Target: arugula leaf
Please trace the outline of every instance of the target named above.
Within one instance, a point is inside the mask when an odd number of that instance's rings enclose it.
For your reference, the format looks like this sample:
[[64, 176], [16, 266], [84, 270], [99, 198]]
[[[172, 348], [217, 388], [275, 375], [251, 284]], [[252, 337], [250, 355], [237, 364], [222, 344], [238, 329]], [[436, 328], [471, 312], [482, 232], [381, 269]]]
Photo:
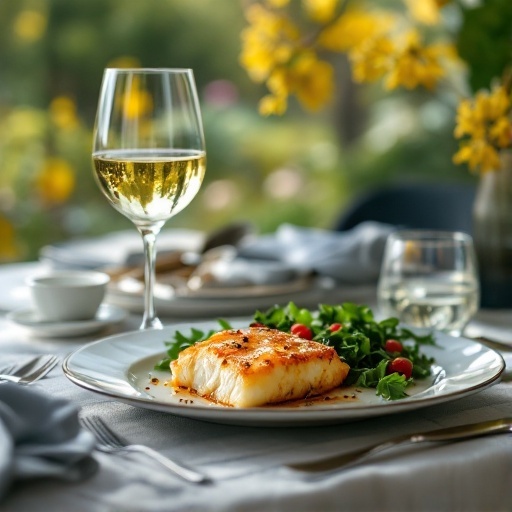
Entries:
[[380, 379], [376, 386], [376, 394], [387, 400], [396, 400], [408, 396], [405, 392], [406, 387], [410, 384], [410, 380], [407, 380], [404, 375], [401, 375], [397, 373], [393, 373]]
[[388, 362], [387, 360], [382, 360], [376, 367], [365, 370], [362, 370], [359, 374], [355, 384], [357, 386], [369, 388], [370, 387], [377, 387], [378, 383], [386, 376], [386, 370]]

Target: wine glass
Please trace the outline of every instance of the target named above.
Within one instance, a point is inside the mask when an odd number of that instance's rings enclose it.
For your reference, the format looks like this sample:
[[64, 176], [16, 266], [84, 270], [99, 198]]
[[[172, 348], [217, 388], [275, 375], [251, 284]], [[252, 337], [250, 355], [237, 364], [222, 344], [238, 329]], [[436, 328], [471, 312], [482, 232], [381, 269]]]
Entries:
[[93, 137], [93, 159], [96, 182], [113, 207], [132, 221], [142, 236], [145, 260], [145, 279], [144, 312], [141, 329], [163, 327], [155, 312], [153, 294], [155, 279], [156, 238], [165, 222], [185, 208], [199, 191], [205, 173], [206, 157], [203, 130], [193, 72], [189, 69], [109, 69], [104, 70]]
[[475, 253], [472, 238], [467, 234], [460, 232], [410, 230], [393, 232], [387, 239], [378, 286], [378, 303], [380, 311], [385, 315], [397, 317], [402, 322], [414, 327], [432, 328], [446, 332], [454, 336], [460, 336], [464, 327], [476, 312], [479, 305], [479, 283]]

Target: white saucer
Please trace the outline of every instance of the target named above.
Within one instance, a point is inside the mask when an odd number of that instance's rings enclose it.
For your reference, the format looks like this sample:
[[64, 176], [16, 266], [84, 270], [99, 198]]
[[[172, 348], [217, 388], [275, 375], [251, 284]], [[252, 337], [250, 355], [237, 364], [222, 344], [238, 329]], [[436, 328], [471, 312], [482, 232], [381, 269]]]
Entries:
[[24, 309], [12, 312], [6, 315], [9, 320], [31, 331], [34, 336], [41, 337], [75, 337], [82, 336], [96, 332], [106, 327], [123, 321], [127, 316], [127, 312], [123, 309], [119, 307], [107, 304], [102, 304], [94, 318], [90, 320], [65, 322], [51, 322], [40, 319], [35, 311], [30, 309]]

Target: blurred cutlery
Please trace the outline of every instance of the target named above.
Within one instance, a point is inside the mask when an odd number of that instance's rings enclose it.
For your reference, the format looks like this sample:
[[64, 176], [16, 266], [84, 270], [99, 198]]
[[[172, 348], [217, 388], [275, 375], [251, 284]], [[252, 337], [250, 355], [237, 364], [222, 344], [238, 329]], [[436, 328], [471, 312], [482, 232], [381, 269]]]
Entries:
[[246, 222], [233, 222], [219, 228], [209, 233], [206, 237], [201, 248], [197, 253], [193, 252], [185, 252], [182, 256], [182, 261], [187, 264], [192, 265], [198, 265], [202, 260], [204, 255], [212, 250], [212, 249], [227, 246], [236, 247], [244, 238], [253, 233], [254, 229], [250, 223]]
[[30, 384], [42, 378], [50, 372], [57, 364], [59, 360], [56, 356], [42, 356], [41, 358], [37, 358], [37, 364], [31, 365], [28, 363], [19, 369], [18, 371], [11, 375], [4, 374], [0, 374], [0, 381], [6, 381], [22, 384]]
[[507, 343], [481, 336], [476, 337], [471, 337], [470, 339], [477, 341], [490, 348], [495, 350], [508, 352], [512, 352], [512, 345]]
[[182, 463], [178, 463], [162, 455], [158, 452], [144, 445], [128, 444], [110, 429], [100, 417], [96, 416], [82, 417], [80, 419], [82, 426], [94, 434], [99, 443], [95, 448], [106, 453], [117, 453], [138, 452], [143, 453], [152, 458], [181, 478], [189, 482], [196, 483], [206, 483], [210, 481], [208, 477], [186, 466]]
[[480, 422], [441, 429], [410, 435], [405, 435], [361, 449], [311, 462], [295, 463], [286, 466], [297, 471], [315, 474], [320, 473], [327, 473], [332, 471], [361, 463], [370, 457], [385, 450], [407, 443], [415, 444], [425, 442], [440, 442], [455, 441], [488, 435], [512, 432], [512, 418], [505, 418], [496, 420]]
[[[156, 262], [155, 269], [157, 274], [165, 274], [173, 272], [178, 272], [178, 278], [186, 281], [192, 271], [198, 265], [206, 258], [211, 258], [216, 253], [211, 249], [222, 248], [225, 250], [233, 249], [246, 237], [253, 233], [254, 229], [250, 223], [244, 222], [233, 222], [222, 227], [207, 234], [200, 248], [196, 251], [183, 251], [179, 250], [159, 251]], [[144, 279], [143, 256], [138, 253], [129, 256], [124, 266], [104, 270], [114, 279], [124, 278], [127, 277], [134, 280], [140, 280]]]
[[16, 366], [16, 364], [12, 364], [7, 367], [2, 368], [0, 371], [0, 375], [19, 377], [23, 376], [35, 367], [43, 363], [47, 358], [52, 357], [47, 355], [41, 355], [30, 358], [26, 363], [19, 367]]

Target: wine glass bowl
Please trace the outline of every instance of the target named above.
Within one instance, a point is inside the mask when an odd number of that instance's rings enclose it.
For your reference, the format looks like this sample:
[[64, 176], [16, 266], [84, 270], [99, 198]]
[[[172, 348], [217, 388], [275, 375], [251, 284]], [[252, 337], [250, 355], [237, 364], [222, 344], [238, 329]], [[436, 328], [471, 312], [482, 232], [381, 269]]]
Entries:
[[114, 208], [131, 220], [142, 235], [145, 255], [145, 310], [141, 328], [156, 328], [162, 326], [154, 311], [153, 292], [155, 277], [154, 265], [156, 253], [155, 246], [156, 238], [165, 222], [188, 206], [199, 190], [205, 173], [206, 157], [204, 138], [198, 100], [192, 69], [116, 69], [110, 68], [105, 70], [101, 88], [94, 131], [93, 160], [96, 181], [100, 189]]
[[476, 260], [472, 239], [469, 235], [461, 232], [454, 232], [412, 230], [394, 232], [387, 239], [377, 291], [379, 310], [383, 315], [397, 317], [403, 323], [413, 327], [430, 328], [447, 332], [455, 336], [460, 336], [465, 326], [476, 312], [479, 305], [479, 283]]

